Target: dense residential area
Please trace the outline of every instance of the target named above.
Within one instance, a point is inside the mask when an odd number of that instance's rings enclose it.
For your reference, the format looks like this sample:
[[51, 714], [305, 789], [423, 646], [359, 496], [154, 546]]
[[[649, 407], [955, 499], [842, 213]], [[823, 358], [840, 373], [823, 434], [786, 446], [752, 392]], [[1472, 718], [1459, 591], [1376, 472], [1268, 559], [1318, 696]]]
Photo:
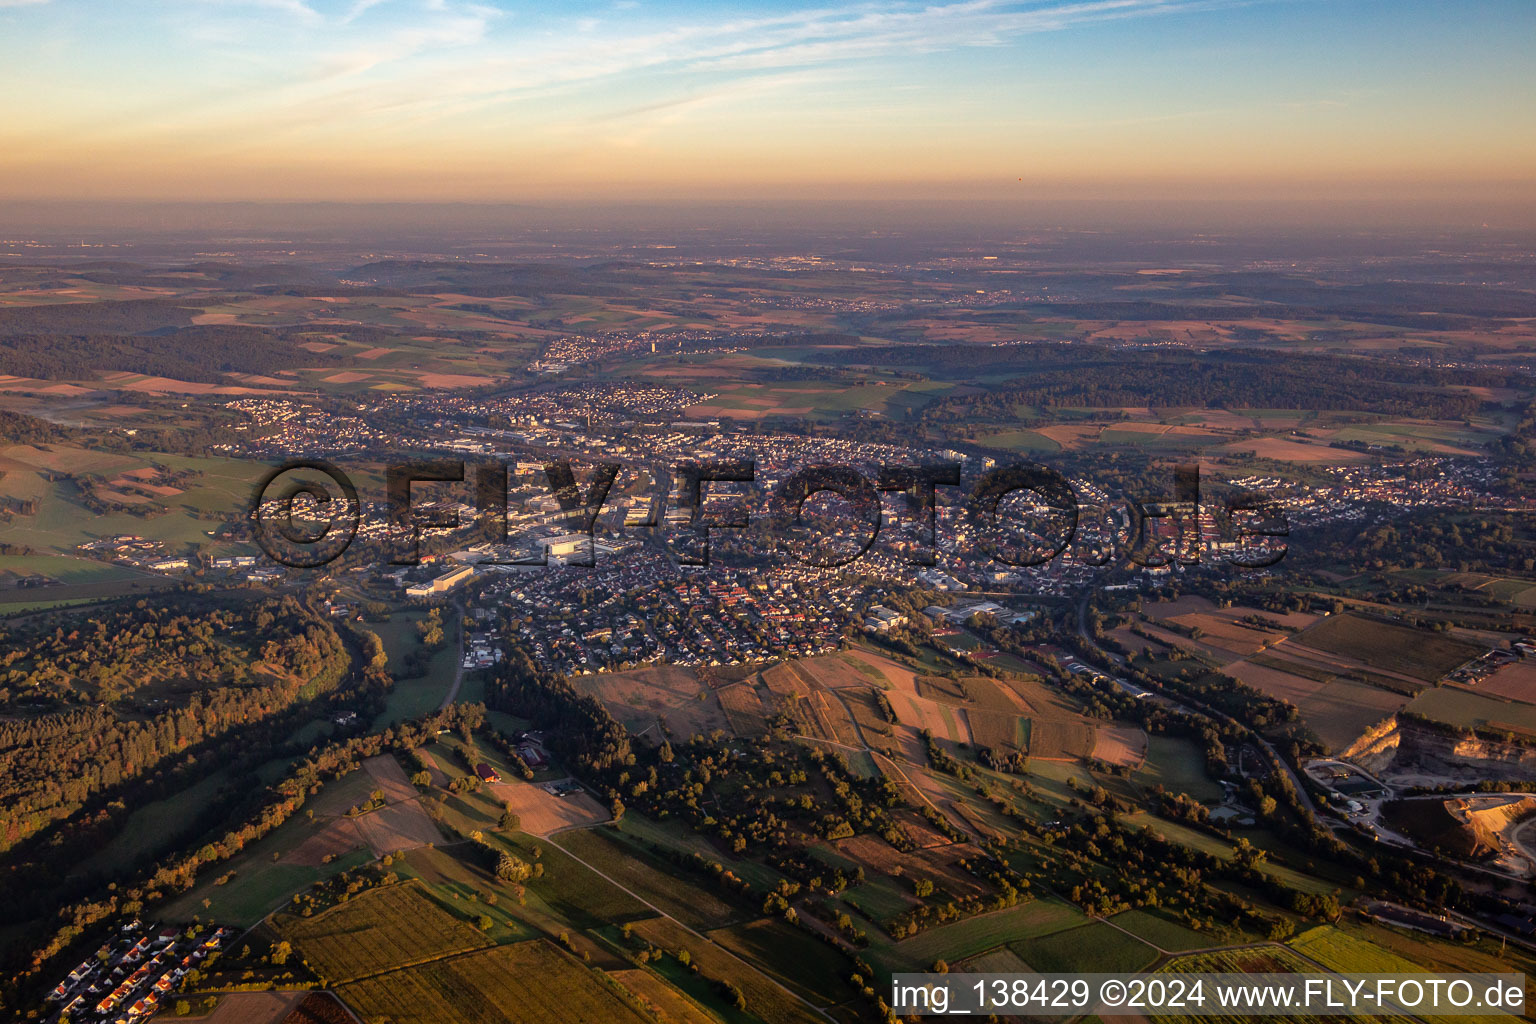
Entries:
[[[1528, 461], [1536, 388], [1523, 347], [1486, 347], [1436, 329], [1458, 357], [1424, 361], [1424, 328], [1329, 306], [1326, 260], [1267, 278], [1264, 324], [1207, 309], [1193, 331], [1183, 290], [1253, 286], [1253, 260], [1179, 279], [1062, 268], [1072, 302], [1042, 298], [1034, 263], [951, 241], [943, 258], [763, 263], [573, 262], [553, 291], [495, 263], [316, 252], [260, 270], [261, 287], [234, 288], [231, 263], [91, 269], [60, 256], [0, 271], [4, 507], [0, 524], [0, 844], [5, 1012], [41, 1021], [489, 1022], [557, 1019], [736, 1024], [896, 1019], [888, 979], [912, 971], [1532, 971], [1536, 864], [1536, 558]], [[2, 337], [65, 338], [135, 302], [120, 336], [222, 346], [224, 368], [175, 376], [47, 362]], [[1489, 289], [1477, 315], [1522, 338], [1526, 292]], [[1194, 354], [1225, 368], [1207, 400], [1178, 384]], [[286, 281], [300, 266], [333, 279], [319, 296]], [[1305, 326], [1268, 307], [1307, 294]], [[181, 309], [217, 311], [224, 324], [182, 323]], [[1345, 334], [1371, 339], [1365, 355], [1339, 355]], [[44, 317], [45, 298], [88, 295]], [[178, 303], [120, 296], [167, 288]]]

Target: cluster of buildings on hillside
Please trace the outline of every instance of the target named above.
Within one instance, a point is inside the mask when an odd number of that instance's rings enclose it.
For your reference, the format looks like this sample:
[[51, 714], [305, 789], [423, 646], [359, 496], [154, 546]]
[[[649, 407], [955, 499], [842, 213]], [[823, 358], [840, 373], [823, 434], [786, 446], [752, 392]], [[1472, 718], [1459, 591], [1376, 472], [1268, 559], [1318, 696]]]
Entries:
[[653, 383], [622, 381], [561, 383], [508, 396], [467, 400], [452, 400], [444, 407], [435, 395], [399, 402], [418, 416], [449, 414], [461, 423], [467, 418], [491, 425], [503, 421], [515, 428], [538, 426], [571, 429], [579, 424], [669, 420], [683, 417], [689, 408], [711, 400], [716, 394]]
[[209, 931], [179, 927], [146, 928], [137, 920], [124, 926], [90, 958], [79, 964], [49, 995], [49, 1002], [57, 1006], [59, 1019], [66, 1016], [71, 1023], [94, 1022], [101, 1024], [136, 1024], [155, 1015], [182, 984], [186, 976], [222, 947], [234, 932], [224, 927]]
[[510, 618], [514, 635], [538, 662], [571, 675], [644, 664], [727, 665], [791, 656], [807, 656], [835, 649], [846, 624], [856, 621], [866, 588], [793, 571], [770, 573], [715, 569], [679, 570], [654, 551], [641, 550], [610, 565], [588, 570], [562, 568], [531, 572], [491, 573], [479, 603], [497, 608]]
[[361, 408], [358, 415], [341, 415], [300, 400], [274, 397], [244, 397], [225, 402], [225, 407], [243, 413], [247, 419], [232, 428], [245, 435], [239, 442], [209, 446], [210, 453], [246, 458], [269, 455], [296, 455], [308, 457], [331, 457], [388, 447], [399, 439], [392, 431], [371, 425]]
[[530, 372], [556, 374], [575, 366], [635, 353], [676, 351], [686, 344], [690, 352], [711, 351], [709, 345], [699, 345], [719, 338], [722, 345], [732, 344], [738, 347], [746, 347], [744, 338], [765, 336], [766, 332], [756, 331], [745, 332], [733, 331], [727, 336], [717, 331], [683, 328], [671, 328], [660, 331], [616, 331], [587, 336], [565, 336], [555, 338], [548, 342], [538, 358], [526, 367]]
[[[855, 614], [860, 585], [842, 583], [844, 577], [893, 586], [920, 586], [967, 595], [1067, 595], [1096, 580], [1105, 563], [1120, 563], [1138, 525], [1127, 500], [1082, 477], [1070, 480], [1080, 505], [1073, 544], [1041, 565], [1018, 566], [999, 561], [965, 509], [966, 498], [993, 459], [937, 446], [902, 447], [837, 436], [719, 431], [697, 421], [672, 421], [615, 431], [613, 416], [668, 419], [705, 395], [649, 382], [564, 383], [503, 398], [431, 394], [382, 398], [379, 407], [410, 436], [389, 438], [389, 450], [494, 456], [508, 467], [507, 531], [512, 543], [493, 549], [483, 543], [472, 478], [455, 485], [455, 497], [421, 512], [458, 518], [466, 546], [455, 564], [389, 571], [410, 600], [442, 600], [474, 579], [530, 607], [529, 637], [542, 645], [541, 660], [571, 671], [655, 661], [707, 664], [816, 651], [836, 635], [830, 616]], [[668, 563], [661, 551], [679, 554], [689, 535], [672, 471], [685, 461], [752, 461], [756, 477], [751, 484], [710, 484], [707, 503], [735, 501], [761, 523], [766, 501], [790, 477], [816, 465], [851, 466], [872, 482], [883, 467], [962, 462], [964, 484], [939, 488], [932, 548], [923, 526], [899, 494], [883, 493], [880, 536], [855, 563], [829, 574], [781, 555], [751, 573], [732, 567], [730, 535], [722, 533], [713, 558], [722, 564], [702, 575]], [[1491, 466], [1477, 459], [1425, 457], [1385, 466], [1366, 465], [1319, 469], [1325, 483], [1301, 483], [1258, 474], [1226, 481], [1235, 488], [1262, 493], [1291, 529], [1325, 521], [1382, 517], [1424, 505], [1489, 506], [1497, 483]], [[1260, 561], [1286, 541], [1236, 537], [1214, 508], [1203, 506], [1191, 516], [1147, 520], [1144, 539], [1167, 557], [1144, 568], [1152, 577], [1235, 561]], [[359, 417], [307, 415], [308, 408], [284, 399], [242, 398], [235, 403], [266, 429], [260, 440], [277, 454], [307, 454], [314, 431], [335, 432], [321, 452], [370, 441]], [[580, 513], [561, 508], [544, 474], [546, 461], [566, 455], [621, 464], [590, 540], [580, 529]], [[673, 636], [666, 621], [647, 620], [632, 607], [615, 617], [578, 602], [583, 614], [548, 631], [537, 620], [583, 589], [604, 600], [643, 590], [688, 623]], [[385, 540], [390, 534], [389, 510], [382, 500], [364, 500], [359, 539]], [[833, 538], [856, 541], [868, 523], [822, 518]], [[796, 572], [815, 582], [803, 601], [796, 590]], [[746, 596], [735, 599], [722, 583], [740, 577]], [[479, 565], [486, 561], [534, 563], [539, 567]], [[577, 465], [578, 488], [586, 488], [588, 469]], [[852, 628], [873, 628], [860, 609]], [[1023, 514], [1048, 514], [1039, 506], [1023, 508]]]
[[1512, 510], [1511, 501], [1497, 492], [1495, 467], [1488, 460], [1459, 457], [1435, 456], [1409, 459], [1398, 463], [1318, 467], [1329, 482], [1320, 484], [1290, 482], [1273, 475], [1255, 475], [1231, 479], [1230, 484], [1263, 493], [1281, 509], [1292, 526], [1351, 521], [1366, 523], [1386, 521], [1408, 510], [1423, 508], [1451, 508]]

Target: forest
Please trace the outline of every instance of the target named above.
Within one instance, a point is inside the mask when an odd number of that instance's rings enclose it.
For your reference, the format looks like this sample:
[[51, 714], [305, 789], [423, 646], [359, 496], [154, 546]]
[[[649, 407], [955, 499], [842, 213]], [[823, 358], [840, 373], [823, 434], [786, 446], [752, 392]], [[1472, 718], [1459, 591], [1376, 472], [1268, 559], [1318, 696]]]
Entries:
[[[54, 821], [69, 817], [95, 796], [155, 770], [164, 761], [192, 747], [336, 687], [352, 664], [345, 643], [330, 625], [291, 598], [197, 610], [186, 598], [170, 597], [102, 610], [80, 621], [12, 630], [0, 639], [5, 672], [5, 710], [18, 715], [0, 724], [0, 848], [8, 849]], [[148, 682], [157, 684], [163, 697], [142, 705], [126, 701]]]
[[[222, 382], [228, 373], [264, 374], [292, 368], [301, 352], [292, 338], [255, 327], [231, 326], [200, 326], [171, 329], [151, 335], [38, 333], [34, 334], [0, 334], [0, 374], [51, 380], [92, 380], [100, 371], [123, 371], [202, 382]], [[306, 360], [315, 360], [313, 354], [303, 353]]]

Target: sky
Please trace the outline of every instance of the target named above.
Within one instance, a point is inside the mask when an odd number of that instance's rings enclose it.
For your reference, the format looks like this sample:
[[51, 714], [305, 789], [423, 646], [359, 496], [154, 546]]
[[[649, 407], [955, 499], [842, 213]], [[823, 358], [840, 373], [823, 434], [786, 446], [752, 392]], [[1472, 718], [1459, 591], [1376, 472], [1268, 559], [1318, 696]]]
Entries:
[[415, 0], [0, 0], [0, 199], [107, 199], [488, 201], [781, 198], [1236, 197], [1528, 202], [1536, 198], [1536, 2], [1515, 0], [1420, 3], [1416, 0], [985, 0], [754, 2]]

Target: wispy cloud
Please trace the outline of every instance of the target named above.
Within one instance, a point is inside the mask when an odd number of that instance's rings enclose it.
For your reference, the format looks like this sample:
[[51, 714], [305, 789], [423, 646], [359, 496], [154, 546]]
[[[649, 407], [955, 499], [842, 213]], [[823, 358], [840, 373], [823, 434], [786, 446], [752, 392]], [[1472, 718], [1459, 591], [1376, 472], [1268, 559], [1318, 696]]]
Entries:
[[[1005, 46], [1028, 35], [1135, 18], [1150, 18], [1242, 5], [1252, 0], [859, 0], [789, 9], [689, 9], [603, 0], [579, 10], [504, 9], [479, 0], [180, 0], [164, 7], [167, 30], [183, 34], [182, 55], [201, 85], [195, 92], [144, 93], [141, 110], [79, 110], [75, 126], [81, 136], [227, 147], [257, 147], [349, 137], [376, 147], [434, 130], [443, 133], [527, 129], [562, 138], [583, 123], [629, 138], [694, 117], [718, 119], [721, 108], [734, 104], [756, 110], [767, 97], [792, 110], [795, 94], [810, 95], [835, 75], [859, 73], [868, 64], [921, 54]], [[867, 78], [892, 74], [889, 64]]]

